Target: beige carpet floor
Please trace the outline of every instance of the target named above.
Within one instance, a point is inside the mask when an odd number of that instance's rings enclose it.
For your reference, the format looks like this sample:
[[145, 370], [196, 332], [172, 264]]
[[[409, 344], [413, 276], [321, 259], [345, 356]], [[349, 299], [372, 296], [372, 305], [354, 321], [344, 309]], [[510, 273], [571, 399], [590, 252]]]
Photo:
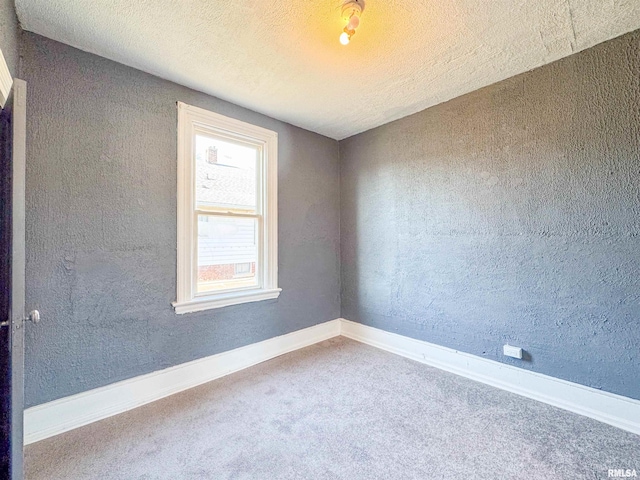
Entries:
[[640, 476], [640, 436], [445, 372], [340, 337], [277, 358], [254, 367], [148, 405], [26, 447], [27, 480], [84, 479], [521, 479], [608, 479], [608, 469], [635, 468]]

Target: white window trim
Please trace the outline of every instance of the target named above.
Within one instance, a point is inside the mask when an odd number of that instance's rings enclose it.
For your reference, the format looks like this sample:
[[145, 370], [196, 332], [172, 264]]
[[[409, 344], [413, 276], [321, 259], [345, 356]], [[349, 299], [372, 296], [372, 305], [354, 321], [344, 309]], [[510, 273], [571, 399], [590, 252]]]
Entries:
[[[278, 231], [277, 214], [277, 133], [272, 131], [180, 102], [178, 104], [177, 209], [177, 300], [172, 303], [176, 313], [181, 314], [276, 298], [280, 295], [281, 290], [278, 286], [277, 235]], [[245, 139], [261, 145], [263, 150], [262, 174], [264, 178], [262, 192], [264, 232], [264, 241], [260, 246], [260, 255], [262, 259], [262, 269], [259, 269], [261, 287], [241, 290], [225, 291], [208, 295], [196, 295], [196, 281], [195, 270], [197, 255], [197, 244], [195, 218], [195, 171], [193, 159], [194, 134], [196, 127], [240, 139]]]

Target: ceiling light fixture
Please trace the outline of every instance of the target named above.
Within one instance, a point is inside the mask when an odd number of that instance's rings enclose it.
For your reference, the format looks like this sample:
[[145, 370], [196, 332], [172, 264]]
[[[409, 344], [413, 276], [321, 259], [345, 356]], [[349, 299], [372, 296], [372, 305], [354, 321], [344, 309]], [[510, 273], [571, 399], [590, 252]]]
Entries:
[[354, 34], [360, 23], [360, 18], [365, 6], [364, 0], [345, 0], [342, 7], [342, 18], [348, 22], [340, 36], [340, 42], [343, 46], [349, 44], [351, 38]]

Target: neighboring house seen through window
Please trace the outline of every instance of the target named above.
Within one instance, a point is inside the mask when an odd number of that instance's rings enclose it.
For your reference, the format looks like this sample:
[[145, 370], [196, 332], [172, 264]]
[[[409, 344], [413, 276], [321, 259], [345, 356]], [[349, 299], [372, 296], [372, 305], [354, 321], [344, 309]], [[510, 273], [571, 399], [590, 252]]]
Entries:
[[173, 304], [178, 314], [279, 297], [280, 290], [277, 286], [277, 133], [178, 102], [178, 248], [177, 301]]

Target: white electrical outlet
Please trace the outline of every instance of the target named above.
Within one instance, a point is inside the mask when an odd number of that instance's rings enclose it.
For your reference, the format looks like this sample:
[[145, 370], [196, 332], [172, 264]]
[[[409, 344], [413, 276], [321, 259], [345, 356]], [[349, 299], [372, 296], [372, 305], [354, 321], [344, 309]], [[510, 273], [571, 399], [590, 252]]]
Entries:
[[523, 352], [522, 348], [508, 345], [504, 345], [503, 350], [504, 355], [519, 359], [522, 359], [523, 353]]

